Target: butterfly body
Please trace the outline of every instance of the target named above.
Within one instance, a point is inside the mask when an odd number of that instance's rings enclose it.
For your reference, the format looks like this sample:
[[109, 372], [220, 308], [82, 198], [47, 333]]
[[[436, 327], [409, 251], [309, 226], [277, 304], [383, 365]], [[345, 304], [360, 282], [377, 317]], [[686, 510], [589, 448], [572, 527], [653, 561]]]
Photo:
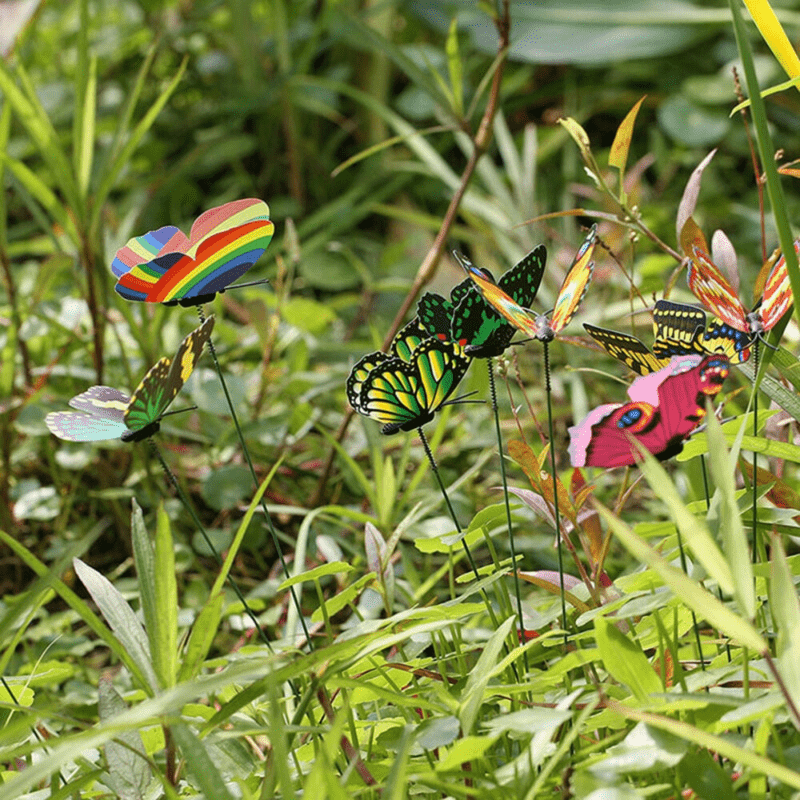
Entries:
[[726, 356], [715, 354], [702, 357], [698, 355], [675, 356], [661, 370], [636, 379], [628, 391], [630, 402], [623, 404], [606, 404], [591, 411], [580, 424], [569, 428], [570, 438], [569, 452], [572, 466], [595, 466], [608, 468], [633, 465], [640, 457], [633, 439], [662, 461], [679, 453], [684, 441], [702, 421], [706, 412], [706, 399], [716, 396], [729, 372], [729, 361]]
[[78, 411], [68, 412], [52, 412], [46, 416], [46, 424], [53, 434], [68, 441], [100, 441], [118, 438], [126, 442], [141, 441], [159, 431], [161, 420], [172, 402], [190, 375], [213, 329], [214, 317], [209, 317], [204, 323], [185, 337], [173, 359], [163, 358], [149, 370], [131, 396], [115, 388], [106, 386], [94, 386], [69, 401], [69, 405]]
[[252, 198], [233, 202], [207, 211], [196, 220], [188, 238], [175, 226], [167, 226], [132, 239], [116, 253], [110, 269], [118, 280], [114, 290], [127, 300], [168, 304], [197, 305], [211, 300], [252, 267], [267, 247], [274, 231], [274, 225], [269, 219], [269, 208], [263, 201]]
[[[688, 276], [690, 290], [725, 324], [738, 331], [747, 335], [749, 343], [762, 338], [773, 328], [794, 303], [784, 256], [780, 256], [774, 265], [766, 281], [762, 298], [752, 311], [747, 311], [731, 285], [703, 248], [694, 243], [691, 247]], [[800, 239], [794, 243], [796, 252], [800, 253]]]

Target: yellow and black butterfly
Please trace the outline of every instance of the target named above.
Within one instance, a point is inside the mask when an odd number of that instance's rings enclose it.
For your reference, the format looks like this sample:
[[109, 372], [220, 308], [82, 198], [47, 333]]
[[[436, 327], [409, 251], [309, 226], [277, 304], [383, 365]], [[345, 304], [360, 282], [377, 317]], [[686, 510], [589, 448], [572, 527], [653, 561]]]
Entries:
[[66, 412], [51, 412], [44, 421], [53, 434], [62, 439], [73, 441], [99, 441], [117, 438], [127, 442], [141, 441], [157, 432], [168, 408], [192, 373], [199, 357], [212, 332], [214, 321], [213, 315], [182, 340], [174, 359], [162, 358], [149, 370], [131, 397], [117, 389], [106, 386], [94, 386], [69, 401], [69, 405], [78, 411]]
[[706, 330], [706, 314], [697, 307], [660, 299], [655, 305], [653, 316], [654, 342], [652, 352], [641, 340], [629, 334], [608, 330], [584, 322], [584, 327], [596, 342], [612, 356], [640, 375], [645, 375], [663, 368], [673, 356], [691, 354], [725, 354], [731, 363], [742, 363], [750, 356], [746, 335], [717, 320]]

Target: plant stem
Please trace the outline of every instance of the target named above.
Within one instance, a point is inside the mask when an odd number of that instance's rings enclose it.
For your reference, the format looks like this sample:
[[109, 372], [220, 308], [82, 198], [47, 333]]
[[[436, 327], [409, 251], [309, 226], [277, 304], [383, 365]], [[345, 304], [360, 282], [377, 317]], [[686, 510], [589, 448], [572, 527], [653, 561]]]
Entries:
[[[212, 339], [208, 339], [208, 345], [232, 418], [240, 443], [256, 489], [258, 489], [258, 479], [238, 419], [216, 352]], [[271, 538], [281, 564], [285, 578], [288, 580], [291, 576], [284, 558], [279, 540], [265, 501], [263, 497], [260, 503]], [[294, 586], [290, 586], [289, 591], [292, 599], [307, 642], [313, 649], [313, 645]], [[201, 322], [205, 322], [205, 316], [202, 307], [198, 305], [197, 310]]]

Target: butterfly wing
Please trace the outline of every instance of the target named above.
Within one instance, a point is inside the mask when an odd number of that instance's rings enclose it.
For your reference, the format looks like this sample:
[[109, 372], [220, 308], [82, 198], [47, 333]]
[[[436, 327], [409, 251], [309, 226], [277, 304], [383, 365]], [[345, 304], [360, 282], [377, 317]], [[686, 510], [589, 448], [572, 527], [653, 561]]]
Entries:
[[161, 358], [146, 374], [134, 392], [124, 416], [125, 425], [134, 434], [138, 434], [137, 438], [126, 437], [126, 440], [135, 441], [139, 438], [146, 438], [142, 431], [159, 421], [192, 373], [206, 343], [209, 339], [214, 325], [214, 316], [205, 320], [202, 324], [183, 339], [173, 359]]
[[360, 412], [360, 394], [362, 386], [368, 375], [373, 369], [391, 358], [389, 355], [380, 351], [376, 351], [365, 356], [354, 365], [348, 377], [346, 384], [346, 391], [349, 402], [353, 409]]
[[420, 297], [417, 307], [417, 318], [421, 326], [428, 335], [435, 336], [441, 339], [449, 339], [451, 332], [451, 323], [454, 307], [452, 302], [441, 295], [433, 292], [426, 292]]
[[456, 344], [431, 338], [421, 343], [414, 353], [412, 362], [408, 363], [398, 358], [391, 358], [375, 366], [363, 381], [357, 409], [363, 414], [383, 423], [382, 433], [393, 434], [400, 430], [408, 431], [418, 428], [433, 419], [435, 413], [454, 391], [466, 372], [469, 362]]
[[406, 362], [411, 362], [413, 353], [422, 342], [430, 338], [430, 334], [422, 324], [420, 319], [415, 317], [399, 331], [392, 342], [390, 350], [392, 355]]
[[688, 272], [688, 280], [689, 288], [701, 302], [726, 324], [738, 330], [749, 333], [750, 327], [745, 309], [731, 286], [705, 251], [694, 244], [691, 249]]
[[458, 304], [453, 313], [451, 329], [452, 340], [464, 347], [467, 354], [475, 358], [489, 358], [500, 355], [505, 351], [516, 331], [484, 298], [477, 290], [471, 290]]
[[584, 322], [584, 327], [587, 332], [607, 353], [641, 375], [656, 371], [663, 367], [668, 360], [656, 357], [641, 340], [631, 335], [624, 333], [601, 328]]
[[658, 358], [666, 360], [675, 355], [707, 352], [701, 342], [701, 337], [705, 329], [706, 315], [703, 311], [692, 306], [660, 299], [656, 302], [653, 314], [654, 340], [653, 352]]
[[[126, 299], [150, 302], [168, 302], [201, 297], [207, 300], [223, 290], [251, 267], [265, 251], [274, 231], [274, 225], [269, 219], [269, 208], [263, 201], [252, 198], [226, 204], [206, 212], [194, 223], [190, 240], [171, 226], [132, 240], [118, 252], [112, 264], [112, 271], [119, 278], [115, 290]], [[159, 242], [162, 246], [154, 256], [152, 251]]]
[[705, 398], [715, 396], [720, 390], [729, 370], [729, 362], [725, 356], [710, 355], [699, 360], [694, 356], [673, 358], [669, 364], [657, 373], [636, 380], [629, 391], [632, 401], [623, 405], [606, 405], [593, 410], [580, 424], [569, 429], [571, 441], [569, 450], [573, 466], [595, 466], [608, 468], [633, 465], [639, 458], [638, 451], [630, 439], [635, 440], [662, 461], [680, 452], [684, 440], [701, 422], [705, 414]]
[[[793, 296], [785, 260], [782, 254], [767, 278], [762, 299], [758, 313], [759, 320], [764, 331], [768, 331], [772, 329], [793, 304]], [[794, 242], [795, 251], [800, 255], [800, 239]]]
[[535, 337], [537, 328], [535, 321], [524, 308], [497, 285], [488, 271], [476, 268], [468, 259], [457, 253], [453, 253], [484, 299], [503, 317], [513, 326], [530, 337]]
[[554, 334], [559, 332], [570, 322], [581, 303], [592, 277], [594, 266], [592, 258], [596, 242], [596, 226], [593, 226], [578, 252], [559, 292], [549, 324], [550, 331]]
[[128, 430], [122, 418], [130, 400], [129, 396], [115, 388], [104, 386], [94, 386], [69, 401], [69, 405], [79, 412], [53, 412], [47, 415], [45, 421], [51, 432], [61, 439], [78, 442], [99, 441], [121, 437]]
[[715, 317], [704, 334], [701, 343], [704, 351], [711, 354], [724, 354], [734, 364], [742, 363], [748, 360], [751, 354], [750, 345], [752, 338], [749, 334], [731, 327]]
[[545, 269], [547, 253], [545, 246], [540, 244], [523, 257], [514, 267], [504, 273], [497, 282], [499, 287], [505, 292], [518, 304], [524, 308], [530, 308], [535, 300]]

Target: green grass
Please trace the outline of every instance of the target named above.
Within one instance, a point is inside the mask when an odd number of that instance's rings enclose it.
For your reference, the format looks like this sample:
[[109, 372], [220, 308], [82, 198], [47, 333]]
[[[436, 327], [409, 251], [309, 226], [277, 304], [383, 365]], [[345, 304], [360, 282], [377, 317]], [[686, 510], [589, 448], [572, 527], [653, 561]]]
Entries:
[[[690, 788], [701, 798], [792, 797], [800, 787], [800, 626], [798, 602], [797, 329], [788, 323], [776, 353], [761, 347], [763, 370], [754, 416], [752, 362], [732, 371], [722, 393], [724, 422], [695, 437], [674, 461], [626, 470], [571, 470], [565, 429], [599, 403], [620, 401], [629, 378], [622, 367], [589, 347], [578, 320], [641, 333], [641, 311], [670, 286], [672, 299], [691, 301], [677, 256], [676, 216], [690, 173], [714, 145], [721, 148], [704, 173], [693, 216], [706, 235], [721, 227], [736, 245], [746, 307], [764, 254], [789, 243], [798, 209], [792, 180], [771, 169], [774, 150], [797, 157], [797, 90], [754, 103], [748, 123], [768, 181], [762, 210], [744, 122], [727, 114], [736, 101], [728, 66], [741, 47], [747, 96], [781, 78], [763, 45], [725, 9], [689, 7], [681, 25], [666, 24], [657, 7], [609, 6], [608, 26], [637, 22], [629, 40], [644, 49], [613, 53], [600, 49], [585, 16], [557, 3], [512, 4], [512, 49], [506, 61], [487, 7], [471, 3], [77, 2], [45, 5], [0, 68], [0, 168], [7, 184], [0, 209], [0, 537], [2, 544], [0, 623], [0, 797], [404, 798], [676, 797]], [[349, 414], [343, 388], [352, 363], [390, 338], [423, 285], [446, 294], [461, 277], [450, 249], [499, 274], [542, 240], [550, 255], [536, 310], [549, 309], [585, 228], [596, 220], [602, 240], [595, 279], [576, 321], [550, 349], [559, 512], [565, 523], [566, 631], [557, 569], [542, 349], [536, 341], [509, 350], [495, 365], [525, 627], [536, 636], [521, 638], [495, 428], [488, 404], [447, 407], [425, 429], [477, 573], [476, 577], [416, 433], [383, 438], [376, 422]], [[277, 235], [248, 278], [270, 277], [271, 285], [216, 296], [214, 343], [242, 432], [238, 436], [211, 360], [205, 355], [175, 405], [198, 409], [165, 422], [156, 442], [190, 506], [184, 505], [146, 444], [73, 445], [50, 437], [43, 417], [95, 382], [129, 389], [197, 324], [193, 309], [139, 307], [116, 296], [108, 263], [128, 238], [170, 223], [186, 230], [203, 210], [249, 195], [268, 201]], [[461, 386], [488, 398], [487, 370], [478, 364]], [[645, 93], [636, 119], [622, 120]]]

